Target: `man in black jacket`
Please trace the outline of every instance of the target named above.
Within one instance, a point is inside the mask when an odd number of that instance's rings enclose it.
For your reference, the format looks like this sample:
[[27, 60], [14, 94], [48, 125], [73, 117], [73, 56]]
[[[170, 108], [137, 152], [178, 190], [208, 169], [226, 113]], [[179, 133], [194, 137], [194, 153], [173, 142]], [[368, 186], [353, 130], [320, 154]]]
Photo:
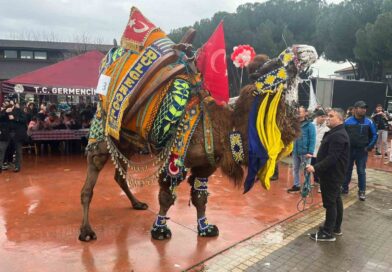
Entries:
[[321, 145], [317, 154], [317, 162], [314, 166], [309, 165], [305, 168], [309, 172], [315, 172], [319, 176], [320, 182], [323, 205], [326, 210], [326, 217], [324, 226], [320, 228], [318, 232], [310, 235], [310, 239], [321, 241], [336, 241], [335, 235], [342, 235], [341, 227], [343, 216], [343, 206], [340, 189], [345, 179], [346, 173], [348, 166], [350, 142], [348, 135], [343, 124], [345, 114], [343, 110], [338, 108], [334, 108], [328, 112], [327, 125], [331, 130], [326, 132], [322, 140]]
[[22, 145], [24, 141], [27, 137], [27, 133], [26, 118], [24, 112], [20, 108], [18, 103], [11, 100], [8, 104], [3, 107], [1, 111], [1, 119], [4, 124], [7, 128], [8, 137], [4, 137], [5, 140], [0, 141], [0, 156], [1, 154], [0, 163], [3, 164], [4, 154], [8, 146], [12, 141], [15, 146], [15, 165], [14, 172], [19, 172], [21, 167], [22, 155]]
[[6, 151], [10, 137], [9, 132], [9, 120], [8, 115], [6, 112], [6, 108], [10, 107], [8, 100], [1, 105], [0, 112], [0, 174], [2, 171], [3, 163]]

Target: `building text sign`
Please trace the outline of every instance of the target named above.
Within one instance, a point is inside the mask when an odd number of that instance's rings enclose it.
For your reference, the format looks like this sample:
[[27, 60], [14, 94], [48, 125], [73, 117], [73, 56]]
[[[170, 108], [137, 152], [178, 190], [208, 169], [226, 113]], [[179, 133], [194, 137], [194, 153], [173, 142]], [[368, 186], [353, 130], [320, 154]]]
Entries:
[[58, 87], [51, 87], [33, 86], [34, 89], [36, 94], [41, 95], [81, 95], [85, 95], [90, 96], [95, 95], [95, 89], [93, 88], [78, 88]]

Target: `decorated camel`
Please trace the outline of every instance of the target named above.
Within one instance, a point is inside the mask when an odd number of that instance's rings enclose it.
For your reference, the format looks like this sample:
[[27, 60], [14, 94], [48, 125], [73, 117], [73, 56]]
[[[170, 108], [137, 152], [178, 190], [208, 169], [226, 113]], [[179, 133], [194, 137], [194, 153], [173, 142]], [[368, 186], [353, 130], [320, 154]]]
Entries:
[[293, 140], [299, 135], [300, 129], [296, 116], [295, 104], [299, 72], [305, 69], [317, 59], [317, 54], [313, 47], [304, 45], [295, 45], [284, 50], [277, 58], [271, 59], [264, 55], [258, 55], [248, 67], [253, 83], [243, 87], [234, 107], [218, 105], [206, 90], [200, 88], [203, 77], [196, 69], [194, 53], [190, 45], [194, 32], [187, 33], [179, 44], [174, 44], [163, 32], [144, 17], [137, 8], [132, 8], [130, 18], [122, 38], [121, 47], [112, 48], [102, 62], [101, 75], [103, 85], [97, 110], [90, 132], [90, 140], [87, 149], [88, 168], [86, 181], [81, 192], [81, 200], [83, 207], [83, 218], [79, 239], [85, 241], [97, 239], [89, 221], [89, 208], [98, 175], [110, 157], [115, 165], [115, 180], [128, 197], [134, 209], [144, 210], [149, 207], [133, 195], [129, 187], [142, 185], [151, 181], [129, 178], [127, 173], [143, 168], [128, 159], [142, 150], [147, 150], [154, 155], [154, 164], [160, 167], [153, 179], [160, 185], [159, 198], [160, 209], [151, 231], [152, 238], [160, 240], [167, 239], [172, 235], [167, 223], [167, 214], [176, 197], [175, 188], [188, 176], [191, 193], [191, 200], [197, 211], [198, 235], [208, 237], [217, 236], [219, 232], [217, 226], [208, 223], [205, 212], [208, 195], [208, 180], [218, 167], [238, 187], [244, 181], [244, 167], [248, 171], [244, 184], [244, 192], [248, 191], [258, 179], [267, 190], [277, 160], [291, 152]]

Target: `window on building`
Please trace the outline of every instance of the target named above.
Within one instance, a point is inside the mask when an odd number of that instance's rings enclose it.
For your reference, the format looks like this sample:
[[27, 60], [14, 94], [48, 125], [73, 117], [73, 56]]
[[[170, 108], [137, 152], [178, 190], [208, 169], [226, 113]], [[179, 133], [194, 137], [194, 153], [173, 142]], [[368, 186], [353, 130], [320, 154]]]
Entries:
[[33, 51], [21, 51], [21, 59], [32, 59], [33, 57]]
[[34, 54], [34, 59], [46, 60], [47, 58], [47, 52], [35, 51]]
[[15, 50], [4, 50], [4, 58], [9, 58], [9, 59], [13, 58], [17, 58], [17, 51]]

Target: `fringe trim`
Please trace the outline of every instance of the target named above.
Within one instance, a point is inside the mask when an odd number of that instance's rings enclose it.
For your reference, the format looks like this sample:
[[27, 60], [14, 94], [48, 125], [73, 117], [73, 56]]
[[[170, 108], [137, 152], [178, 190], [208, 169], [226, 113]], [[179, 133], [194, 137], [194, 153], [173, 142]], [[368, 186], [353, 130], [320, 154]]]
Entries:
[[157, 171], [156, 171], [152, 174], [146, 177], [142, 178], [135, 178], [131, 177], [128, 173], [127, 178], [127, 183], [130, 189], [138, 187], [142, 187], [147, 185], [158, 184], [159, 177], [158, 173], [159, 171], [159, 167]]
[[[157, 157], [154, 157], [147, 161], [142, 162], [138, 162], [132, 161], [125, 157], [119, 150], [110, 137], [106, 137], [106, 141], [109, 153], [110, 153], [111, 159], [115, 167], [119, 172], [122, 177], [127, 181], [129, 188], [133, 188], [158, 183], [159, 171], [162, 167], [163, 162], [164, 162], [163, 158], [165, 158], [165, 150], [160, 153]], [[132, 177], [130, 173], [127, 170], [129, 169], [134, 172], [138, 173], [145, 172], [149, 169], [149, 166], [158, 168], [154, 172], [142, 178], [138, 178]], [[123, 168], [122, 163], [126, 165], [126, 169]]]

